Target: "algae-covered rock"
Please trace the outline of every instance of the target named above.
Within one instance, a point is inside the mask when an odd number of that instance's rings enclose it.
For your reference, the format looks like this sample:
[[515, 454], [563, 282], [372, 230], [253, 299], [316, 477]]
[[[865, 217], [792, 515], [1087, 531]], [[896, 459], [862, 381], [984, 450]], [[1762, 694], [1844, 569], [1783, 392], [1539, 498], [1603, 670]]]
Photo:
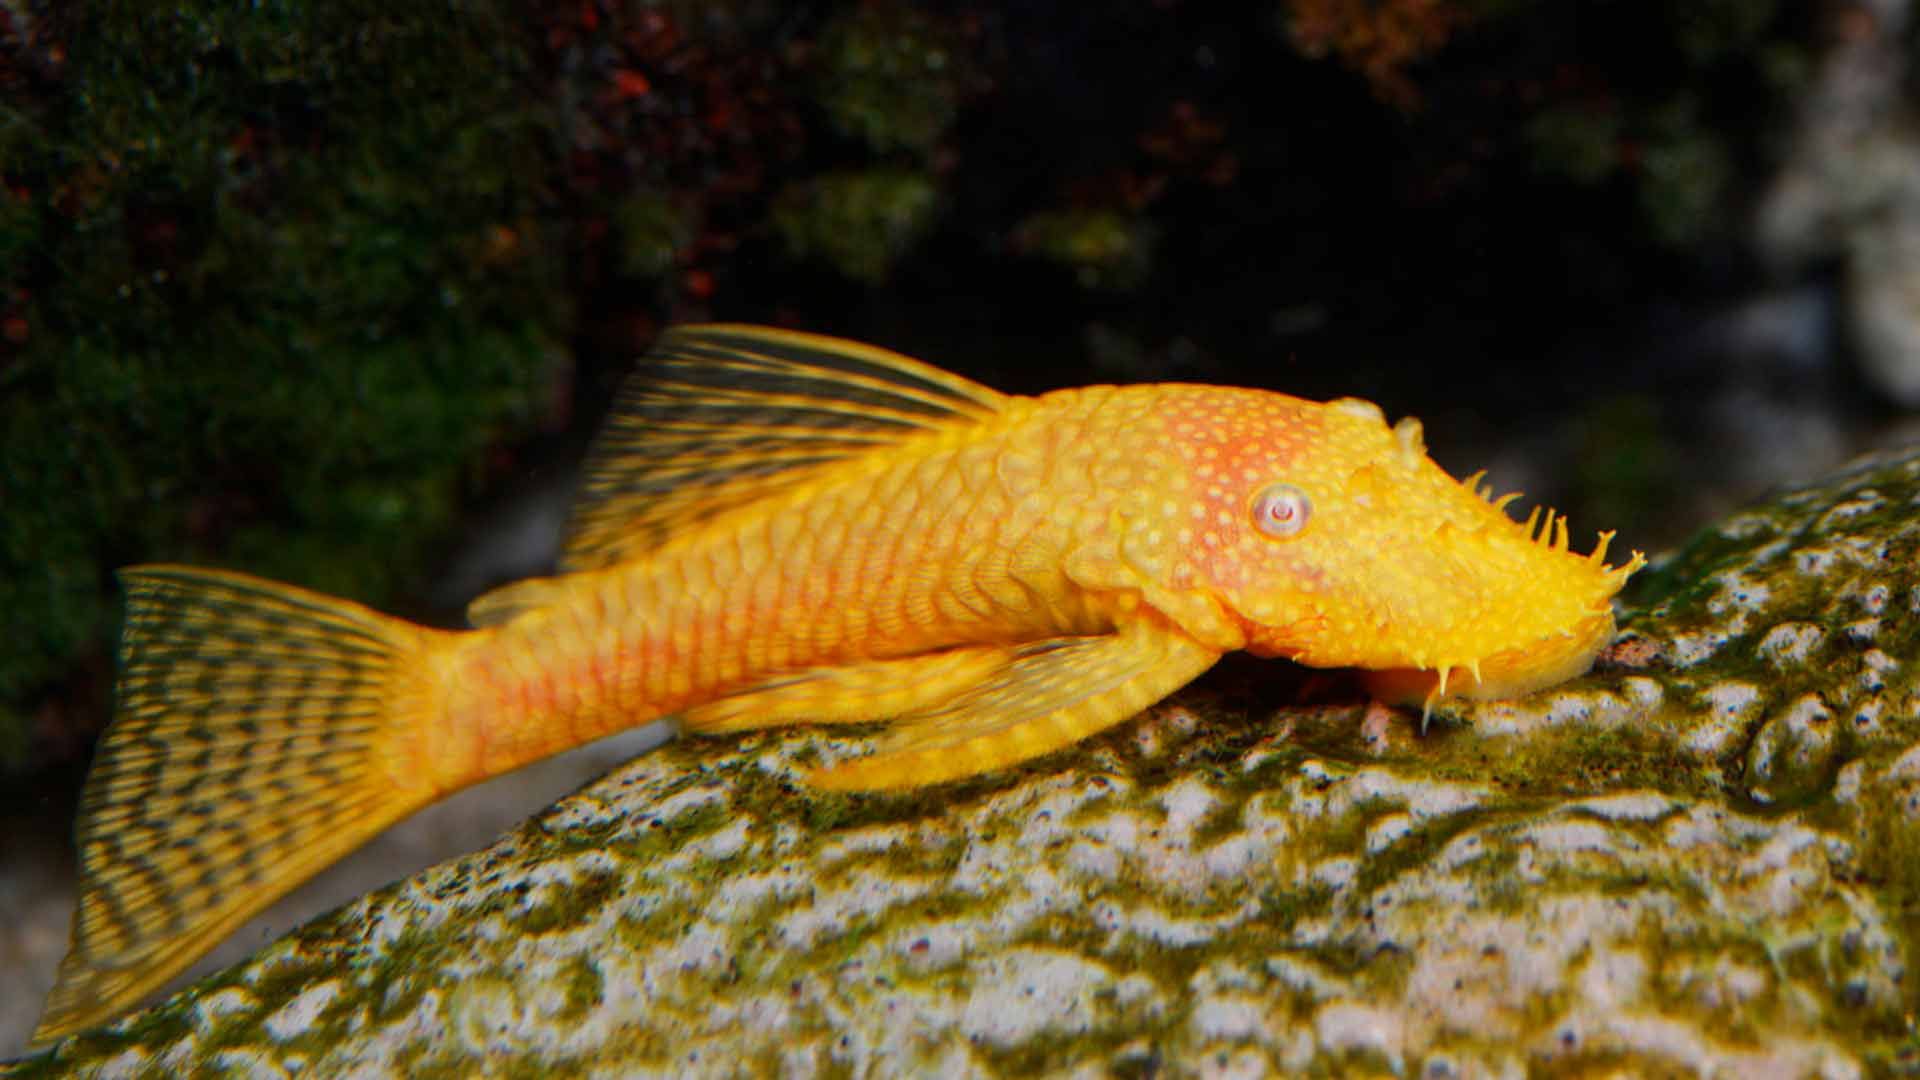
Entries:
[[1644, 575], [1618, 641], [1592, 676], [1524, 701], [1462, 708], [1419, 735], [1419, 717], [1367, 705], [1253, 708], [1217, 679], [1088, 745], [1009, 774], [905, 796], [816, 796], [795, 783], [799, 766], [858, 751], [859, 740], [807, 731], [679, 744], [640, 759], [554, 807], [493, 846], [354, 903], [152, 1010], [28, 1060], [19, 1073], [343, 1073], [366, 1076], [789, 1073], [1257, 1075], [1278, 1070], [1444, 1076], [1576, 1072], [1850, 1076], [1912, 1067], [1920, 846], [1920, 717], [1913, 658], [1920, 627], [1920, 451], [1878, 459], [1729, 519]]

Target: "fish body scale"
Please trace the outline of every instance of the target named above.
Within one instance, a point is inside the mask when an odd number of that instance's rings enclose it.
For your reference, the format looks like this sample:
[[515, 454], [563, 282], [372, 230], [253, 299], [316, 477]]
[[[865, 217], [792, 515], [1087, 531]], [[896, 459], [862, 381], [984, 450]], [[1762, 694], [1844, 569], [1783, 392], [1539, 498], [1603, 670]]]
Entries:
[[453, 788], [727, 693], [780, 672], [866, 658], [910, 655], [960, 643], [1002, 641], [1067, 632], [1095, 633], [1112, 623], [1105, 596], [1086, 596], [1059, 570], [1066, 553], [1103, 544], [1124, 482], [1138, 480], [1158, 453], [1133, 446], [1150, 404], [1098, 388], [1047, 395], [998, 426], [931, 438], [878, 467], [867, 462], [709, 524], [699, 535], [681, 538], [647, 561], [582, 575], [568, 585], [569, 600], [475, 637], [467, 646], [446, 723], [429, 758], [460, 763], [442, 782]]

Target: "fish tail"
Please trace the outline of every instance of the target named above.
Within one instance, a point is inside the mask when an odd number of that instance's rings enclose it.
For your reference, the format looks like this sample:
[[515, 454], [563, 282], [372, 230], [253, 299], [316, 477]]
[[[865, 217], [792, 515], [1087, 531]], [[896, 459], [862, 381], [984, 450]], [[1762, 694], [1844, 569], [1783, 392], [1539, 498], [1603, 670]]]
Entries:
[[32, 1042], [38, 1045], [106, 1020], [159, 988], [265, 907], [438, 794], [420, 780], [417, 731], [431, 728], [442, 698], [434, 660], [457, 634], [423, 628], [336, 598], [235, 573], [150, 564], [121, 571], [128, 602], [120, 648], [116, 717], [102, 740], [84, 787], [78, 823], [79, 897], [71, 942]]

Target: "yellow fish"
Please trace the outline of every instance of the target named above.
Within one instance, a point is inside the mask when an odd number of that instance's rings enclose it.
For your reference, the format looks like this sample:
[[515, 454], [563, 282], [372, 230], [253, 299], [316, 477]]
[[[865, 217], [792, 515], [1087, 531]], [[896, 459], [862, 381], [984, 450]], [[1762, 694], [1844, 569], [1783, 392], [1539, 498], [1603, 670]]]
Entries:
[[624, 389], [590, 460], [559, 576], [511, 584], [472, 603], [470, 632], [429, 630], [343, 600], [235, 573], [159, 564], [129, 568], [116, 713], [85, 786], [77, 834], [82, 879], [72, 942], [34, 1039], [39, 1044], [109, 1018], [149, 994], [271, 902], [411, 812], [465, 787], [613, 732], [665, 716], [700, 734], [795, 724], [888, 722], [871, 755], [812, 772], [809, 783], [836, 791], [902, 788], [976, 775], [1057, 750], [1139, 713], [1237, 649], [1317, 666], [1369, 668], [1376, 694], [1401, 702], [1523, 693], [1583, 672], [1614, 631], [1610, 599], [1643, 559], [1616, 566], [1569, 551], [1565, 519], [1550, 512], [1515, 523], [1477, 482], [1457, 483], [1426, 456], [1417, 420], [1388, 425], [1377, 406], [1353, 398], [1319, 404], [1271, 392], [1192, 385], [1098, 386], [1011, 397], [888, 351], [832, 338], [749, 326], [709, 325], [670, 330]]

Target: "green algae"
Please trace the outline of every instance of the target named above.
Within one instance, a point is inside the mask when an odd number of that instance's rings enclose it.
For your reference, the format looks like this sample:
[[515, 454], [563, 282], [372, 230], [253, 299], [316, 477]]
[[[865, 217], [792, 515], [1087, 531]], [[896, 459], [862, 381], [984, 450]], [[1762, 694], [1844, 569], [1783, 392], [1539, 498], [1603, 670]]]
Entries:
[[576, 927], [589, 918], [626, 884], [624, 878], [615, 873], [589, 875], [567, 883], [563, 889], [548, 892], [548, 902], [509, 913], [509, 921], [518, 932], [532, 936]]
[[1126, 292], [1142, 285], [1152, 267], [1157, 235], [1151, 223], [1142, 216], [1116, 209], [1076, 207], [1038, 212], [1023, 220], [1015, 230], [1015, 242], [1024, 251], [1068, 269], [1082, 288], [1100, 291]]
[[829, 173], [795, 183], [780, 194], [773, 212], [773, 224], [789, 251], [800, 257], [823, 260], [848, 278], [872, 284], [887, 278], [894, 264], [932, 227], [940, 202], [939, 193], [929, 176], [893, 167]]
[[664, 193], [651, 190], [630, 192], [620, 199], [611, 215], [611, 225], [617, 237], [617, 255], [620, 268], [627, 276], [638, 278], [657, 277], [667, 272], [695, 239], [696, 230], [685, 208], [674, 204]]
[[[536, 407], [565, 311], [542, 235], [532, 226], [544, 119], [521, 91], [527, 66], [508, 4], [467, 4], [454, 15], [355, 1], [309, 10], [279, 5], [87, 5], [75, 11], [64, 78], [85, 91], [54, 96], [0, 128], [0, 155], [9, 185], [0, 243], [0, 295], [29, 296], [17, 312], [29, 333], [0, 376], [0, 619], [11, 646], [0, 661], [0, 702], [17, 703], [59, 675], [112, 624], [110, 566], [134, 558], [195, 558], [219, 551], [230, 564], [364, 599], [387, 599], [409, 582], [470, 479], [475, 452], [524, 423]], [[511, 254], [488, 256], [490, 237], [514, 236]]]
[[907, 150], [926, 156], [942, 140], [956, 117], [971, 62], [968, 52], [957, 48], [953, 29], [922, 10], [887, 4], [862, 5], [835, 18], [825, 27], [817, 44], [822, 58], [814, 73], [818, 99], [836, 130], [859, 139], [877, 152]]
[[1657, 730], [1637, 726], [1620, 729], [1575, 728], [1528, 743], [1517, 756], [1504, 762], [1489, 762], [1494, 779], [1515, 793], [1535, 795], [1588, 793], [1649, 788], [1679, 794], [1705, 795], [1714, 788], [1711, 782], [1701, 775], [1698, 764], [1680, 753], [1672, 737]]

